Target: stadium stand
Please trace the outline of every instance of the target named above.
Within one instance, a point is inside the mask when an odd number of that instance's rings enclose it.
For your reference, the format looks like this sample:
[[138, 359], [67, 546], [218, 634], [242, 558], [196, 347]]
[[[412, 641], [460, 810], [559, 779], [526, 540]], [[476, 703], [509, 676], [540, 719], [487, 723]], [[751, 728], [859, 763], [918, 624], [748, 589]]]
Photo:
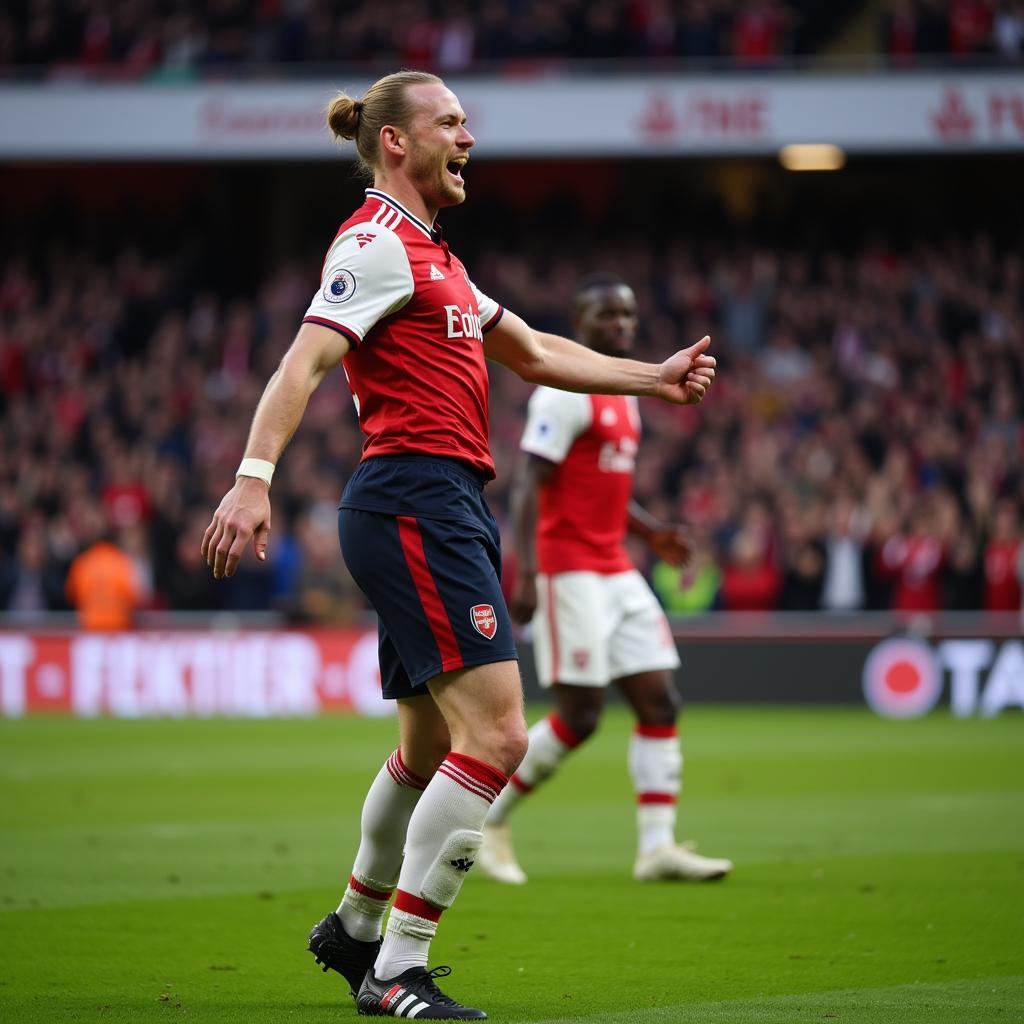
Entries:
[[[822, 249], [681, 240], [657, 250], [625, 227], [595, 250], [573, 225], [560, 225], [555, 239], [536, 225], [530, 241], [483, 249], [473, 263], [478, 284], [537, 325], [566, 332], [573, 285], [580, 274], [612, 259], [628, 269], [641, 305], [644, 355], [670, 352], [678, 339], [711, 332], [724, 369], [712, 399], [694, 411], [645, 406], [646, 438], [639, 465], [637, 496], [657, 514], [689, 522], [702, 552], [696, 566], [683, 574], [648, 565], [665, 605], [677, 611], [723, 608], [849, 609], [1020, 608], [1024, 494], [1024, 250], [978, 234], [893, 246], [879, 241]], [[359, 458], [359, 439], [341, 374], [319, 390], [274, 483], [275, 525], [269, 566], [248, 559], [235, 579], [215, 586], [198, 557], [201, 532], [240, 458], [246, 425], [260, 390], [289, 341], [315, 285], [318, 261], [280, 263], [252, 282], [248, 303], [195, 273], [196, 240], [153, 253], [117, 242], [97, 251], [36, 247], [0, 269], [0, 551], [0, 608], [24, 614], [68, 606], [65, 578], [73, 558], [110, 528], [136, 565], [150, 608], [276, 608], [300, 622], [336, 622], [358, 616], [363, 605], [336, 552], [334, 508], [343, 483]], [[500, 478], [488, 491], [502, 516], [528, 388], [510, 373], [492, 373], [492, 432]]]
[[[22, 0], [7, 5], [0, 17], [0, 74], [35, 72], [58, 76], [94, 75], [129, 80], [149, 78], [186, 80], [282, 65], [287, 73], [344, 62], [345, 69], [408, 66], [451, 72], [505, 65], [511, 70], [532, 70], [574, 62], [641, 62], [650, 69], [652, 60], [695, 62], [719, 61], [722, 68], [765, 69], [821, 51], [851, 19], [876, 6], [846, 0], [825, 4], [802, 0], [570, 0], [471, 4], [461, 0], [355, 0], [318, 3], [284, 3], [274, 0], [249, 5], [239, 0], [218, 0], [210, 4], [148, 0], [74, 3], [63, 0]], [[1024, 44], [1024, 8], [1015, 0], [893, 0], [879, 19], [875, 51], [902, 67], [940, 54], [959, 59], [985, 56], [1019, 62]]]

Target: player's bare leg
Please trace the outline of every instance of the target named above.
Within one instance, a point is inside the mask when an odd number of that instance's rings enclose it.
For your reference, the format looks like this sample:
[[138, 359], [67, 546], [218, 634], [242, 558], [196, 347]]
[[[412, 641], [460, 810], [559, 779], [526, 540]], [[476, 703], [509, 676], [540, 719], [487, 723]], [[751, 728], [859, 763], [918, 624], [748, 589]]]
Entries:
[[391, 754], [370, 787], [362, 809], [360, 844], [346, 889], [337, 911], [326, 916], [311, 931], [308, 947], [324, 970], [333, 969], [345, 977], [354, 996], [380, 951], [383, 919], [399, 875], [410, 816], [430, 778], [449, 752], [450, 738], [447, 725], [434, 700], [428, 695], [398, 700], [400, 747]]
[[712, 880], [722, 878], [732, 870], [732, 862], [725, 859], [704, 857], [694, 852], [691, 844], [677, 844], [675, 833], [678, 797], [681, 789], [683, 760], [677, 732], [678, 700], [669, 672], [653, 671], [621, 678], [615, 681], [634, 711], [637, 723], [630, 743], [629, 763], [637, 798], [638, 851], [633, 876], [640, 881], [671, 880]]
[[553, 775], [567, 755], [596, 731], [603, 711], [605, 689], [600, 686], [567, 685], [554, 683], [552, 689], [556, 707], [552, 713], [535, 724], [529, 731], [529, 748], [523, 761], [489, 812], [484, 832], [484, 841], [480, 851], [480, 865], [484, 873], [494, 880], [510, 884], [524, 884], [528, 877], [517, 862], [506, 818], [523, 798]]
[[439, 991], [426, 965], [430, 946], [442, 912], [453, 904], [466, 876], [477, 857], [487, 810], [525, 754], [527, 742], [518, 665], [509, 660], [442, 674], [427, 685], [448, 727], [452, 747], [431, 779], [410, 818], [405, 845], [405, 857], [398, 880], [395, 900], [379, 956], [364, 980], [357, 1001], [361, 1013], [376, 1015], [414, 1015], [421, 1019], [472, 1019], [486, 1016], [482, 1011], [461, 1006]]

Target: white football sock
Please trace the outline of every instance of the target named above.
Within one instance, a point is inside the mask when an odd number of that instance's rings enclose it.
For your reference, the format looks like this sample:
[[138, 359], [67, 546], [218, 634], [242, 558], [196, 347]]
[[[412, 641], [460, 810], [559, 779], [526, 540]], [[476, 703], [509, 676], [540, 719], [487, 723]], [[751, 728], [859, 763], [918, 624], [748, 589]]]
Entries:
[[403, 851], [410, 817], [428, 782], [407, 769], [402, 760], [400, 750], [394, 750], [369, 789], [363, 807], [361, 821], [361, 840], [347, 888], [337, 912], [349, 937], [363, 941], [374, 941], [380, 937], [383, 918], [402, 865]]
[[629, 755], [629, 766], [637, 798], [638, 851], [641, 855], [675, 841], [676, 807], [681, 785], [683, 759], [675, 726], [642, 725], [637, 725], [630, 742]]
[[507, 781], [503, 773], [481, 761], [452, 751], [441, 765], [424, 792], [409, 822], [403, 862], [393, 909], [388, 921], [383, 945], [374, 968], [375, 977], [382, 980], [391, 979], [411, 967], [426, 967], [430, 943], [442, 912], [452, 905], [474, 860], [482, 838], [481, 829], [490, 806]]
[[501, 825], [520, 800], [553, 774], [567, 755], [581, 743], [581, 739], [568, 728], [555, 711], [532, 726], [528, 734], [529, 744], [527, 752], [522, 762], [494, 803], [487, 817], [487, 825]]

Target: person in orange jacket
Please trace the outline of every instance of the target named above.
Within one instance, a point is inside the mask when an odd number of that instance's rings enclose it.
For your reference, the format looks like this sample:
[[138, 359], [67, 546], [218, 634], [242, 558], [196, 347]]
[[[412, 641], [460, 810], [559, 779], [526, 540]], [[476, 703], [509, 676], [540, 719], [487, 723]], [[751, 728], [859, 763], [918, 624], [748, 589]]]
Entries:
[[65, 586], [68, 599], [77, 610], [82, 628], [94, 631], [119, 631], [132, 628], [135, 609], [144, 601], [144, 593], [134, 561], [115, 544], [111, 537], [105, 535], [78, 555], [71, 564]]

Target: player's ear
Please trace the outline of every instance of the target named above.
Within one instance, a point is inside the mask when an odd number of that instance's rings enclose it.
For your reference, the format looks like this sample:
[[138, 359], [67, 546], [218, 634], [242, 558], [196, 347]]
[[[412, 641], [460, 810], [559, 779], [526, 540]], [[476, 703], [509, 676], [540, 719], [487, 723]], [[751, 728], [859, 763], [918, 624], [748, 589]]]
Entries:
[[402, 134], [394, 126], [386, 125], [381, 128], [380, 137], [380, 144], [382, 148], [391, 153], [397, 155], [405, 154], [405, 140]]

